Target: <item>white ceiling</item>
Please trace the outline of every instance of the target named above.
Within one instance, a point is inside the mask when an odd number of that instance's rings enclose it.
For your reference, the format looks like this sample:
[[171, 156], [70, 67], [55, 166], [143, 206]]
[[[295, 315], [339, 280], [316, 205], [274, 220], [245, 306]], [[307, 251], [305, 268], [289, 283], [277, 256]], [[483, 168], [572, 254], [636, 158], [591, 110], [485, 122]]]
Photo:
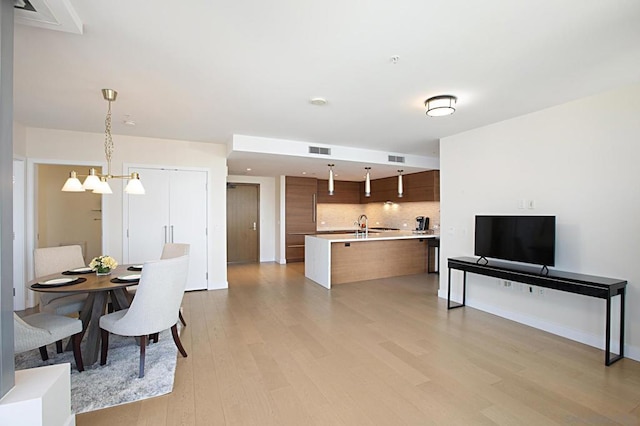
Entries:
[[[259, 0], [124, 1], [39, 0], [45, 4], [70, 3], [83, 25], [83, 35], [21, 25], [15, 27], [15, 120], [28, 126], [103, 133], [106, 106], [99, 89], [112, 87], [120, 93], [113, 107], [113, 135], [119, 134], [228, 144], [233, 133], [438, 157], [440, 138], [625, 85], [640, 82], [640, 0], [488, 0], [480, 3], [467, 0], [322, 0]], [[425, 98], [447, 93], [459, 97], [457, 113], [448, 117], [426, 117], [423, 105]], [[257, 158], [244, 155], [229, 159], [229, 174], [243, 174]], [[280, 162], [276, 173], [300, 174], [299, 162]], [[309, 103], [310, 97], [326, 97], [328, 104], [320, 108]], [[317, 169], [326, 171], [326, 160], [318, 160]], [[134, 127], [122, 123], [127, 118], [136, 122]], [[393, 55], [400, 56], [397, 65], [390, 61]]]

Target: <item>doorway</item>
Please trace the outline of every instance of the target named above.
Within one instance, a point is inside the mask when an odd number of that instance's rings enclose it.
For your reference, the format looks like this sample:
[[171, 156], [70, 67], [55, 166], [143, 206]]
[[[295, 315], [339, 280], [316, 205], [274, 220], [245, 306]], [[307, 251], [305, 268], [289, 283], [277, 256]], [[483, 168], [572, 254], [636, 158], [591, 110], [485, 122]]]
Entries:
[[259, 262], [259, 236], [260, 232], [259, 225], [259, 202], [260, 184], [233, 183], [227, 183], [227, 263], [255, 263]]
[[81, 245], [86, 265], [95, 257], [101, 255], [102, 247], [102, 196], [91, 192], [61, 192], [60, 189], [69, 175], [70, 170], [83, 170], [88, 166], [70, 165], [38, 164], [36, 170], [36, 236], [36, 248], [70, 245]]

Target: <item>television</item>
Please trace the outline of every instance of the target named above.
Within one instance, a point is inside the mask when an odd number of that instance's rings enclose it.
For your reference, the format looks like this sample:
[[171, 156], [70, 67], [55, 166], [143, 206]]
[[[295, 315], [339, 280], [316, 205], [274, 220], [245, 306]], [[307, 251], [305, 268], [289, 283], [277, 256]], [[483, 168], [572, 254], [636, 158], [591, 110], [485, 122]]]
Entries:
[[475, 220], [475, 255], [484, 258], [492, 258], [548, 266], [555, 266], [555, 216], [500, 216], [478, 215]]

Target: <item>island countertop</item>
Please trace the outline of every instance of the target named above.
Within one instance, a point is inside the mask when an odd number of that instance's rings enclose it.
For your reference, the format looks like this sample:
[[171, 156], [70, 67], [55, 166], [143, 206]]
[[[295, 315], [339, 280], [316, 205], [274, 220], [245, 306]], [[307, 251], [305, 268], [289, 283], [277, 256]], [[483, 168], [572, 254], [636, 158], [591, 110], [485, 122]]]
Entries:
[[357, 241], [380, 240], [414, 239], [439, 238], [439, 234], [434, 234], [414, 233], [411, 231], [371, 231], [367, 234], [360, 233], [356, 236], [355, 232], [351, 233], [337, 234], [326, 234], [306, 235], [310, 238], [316, 238], [329, 241], [327, 242], [352, 242]]

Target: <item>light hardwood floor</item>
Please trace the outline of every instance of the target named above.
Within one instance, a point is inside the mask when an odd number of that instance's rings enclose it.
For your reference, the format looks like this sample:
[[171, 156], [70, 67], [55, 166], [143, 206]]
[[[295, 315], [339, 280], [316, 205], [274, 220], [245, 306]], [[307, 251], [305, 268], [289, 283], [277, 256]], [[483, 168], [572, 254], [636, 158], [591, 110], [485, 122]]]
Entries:
[[169, 395], [76, 416], [78, 425], [450, 425], [494, 425], [614, 424], [635, 425], [640, 423], [640, 363], [627, 359], [605, 368], [602, 351], [470, 308], [447, 311], [446, 302], [437, 298], [437, 275], [420, 275], [338, 285], [329, 291], [304, 279], [303, 265], [260, 264], [228, 267], [229, 290], [187, 293], [183, 302], [188, 325], [181, 336], [189, 358], [178, 357], [174, 391]]

